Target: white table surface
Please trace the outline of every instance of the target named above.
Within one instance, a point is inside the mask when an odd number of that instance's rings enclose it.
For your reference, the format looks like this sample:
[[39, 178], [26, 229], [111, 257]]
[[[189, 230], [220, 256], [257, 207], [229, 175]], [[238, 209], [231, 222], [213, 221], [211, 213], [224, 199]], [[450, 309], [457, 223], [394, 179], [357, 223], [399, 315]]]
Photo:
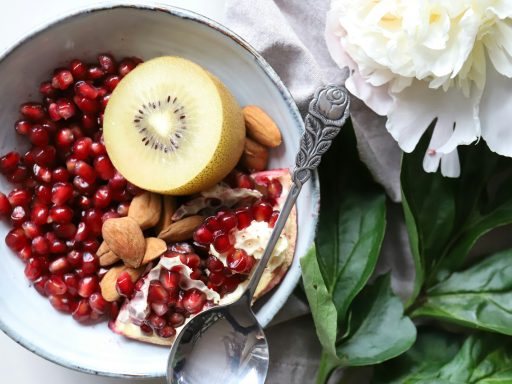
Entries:
[[[133, 381], [96, 377], [72, 371], [49, 362], [29, 352], [11, 340], [0, 331], [0, 383], [33, 384], [110, 384], [133, 383]], [[0, 7], [0, 51], [2, 51], [37, 26], [43, 23], [46, 19], [50, 19], [71, 9], [88, 4], [100, 3], [103, 1], [89, 0], [16, 0], [3, 3]], [[177, 6], [191, 10], [204, 15], [218, 21], [222, 21], [225, 0], [161, 0], [158, 2]], [[143, 380], [137, 382], [145, 384], [163, 384], [164, 380]], [[152, 3], [140, 0], [136, 3]], [[126, 0], [123, 3], [129, 3], [132, 1]]]

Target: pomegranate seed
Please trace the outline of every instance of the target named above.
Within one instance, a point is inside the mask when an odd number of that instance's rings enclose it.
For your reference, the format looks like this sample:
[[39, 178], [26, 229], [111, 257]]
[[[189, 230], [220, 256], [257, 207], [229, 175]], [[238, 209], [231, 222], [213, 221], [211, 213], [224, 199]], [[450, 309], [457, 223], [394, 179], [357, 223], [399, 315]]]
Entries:
[[106, 180], [111, 180], [114, 176], [116, 173], [116, 171], [109, 158], [105, 155], [101, 155], [94, 159], [94, 168], [101, 179]]
[[68, 70], [60, 70], [53, 76], [51, 84], [53, 88], [63, 90], [67, 89], [73, 82], [74, 81], [72, 73]]
[[269, 197], [274, 198], [272, 199], [277, 199], [281, 196], [283, 188], [281, 183], [277, 179], [273, 179], [269, 181], [268, 188]]
[[12, 151], [0, 158], [0, 171], [4, 174], [6, 174], [15, 171], [20, 162], [20, 155], [18, 152]]
[[72, 316], [76, 321], [81, 322], [86, 322], [90, 319], [92, 310], [89, 304], [89, 300], [87, 299], [81, 299], [78, 303], [78, 304], [77, 308], [73, 311]]
[[48, 112], [49, 116], [52, 121], [58, 121], [62, 118], [59, 113], [59, 109], [57, 103], [55, 102], [50, 102], [48, 105]]
[[118, 277], [116, 281], [116, 289], [118, 293], [122, 296], [129, 297], [133, 294], [135, 287], [135, 285], [129, 273], [125, 271], [118, 276]]
[[65, 239], [71, 239], [75, 236], [76, 230], [76, 226], [72, 223], [57, 223], [53, 225], [53, 229], [58, 238]]
[[52, 135], [56, 134], [57, 130], [57, 126], [56, 125], [53, 121], [49, 120], [45, 120], [45, 121], [41, 123], [42, 128], [46, 130], [48, 133], [48, 134]]
[[125, 190], [120, 190], [122, 191], [116, 190], [112, 190], [112, 200], [120, 203], [129, 201], [133, 197]]
[[89, 114], [95, 114], [99, 112], [100, 108], [100, 107], [99, 103], [95, 100], [88, 99], [88, 98], [77, 95], [73, 97], [74, 104], [75, 103], [82, 112]]
[[98, 277], [96, 276], [86, 276], [79, 281], [78, 286], [78, 295], [84, 298], [89, 298], [93, 293], [98, 291], [99, 290], [99, 286]]
[[37, 180], [44, 183], [50, 183], [51, 181], [52, 176], [52, 172], [49, 168], [38, 166], [40, 165], [34, 164], [33, 169], [33, 173]]
[[248, 175], [243, 173], [239, 173], [238, 175], [237, 173], [236, 179], [237, 187], [239, 188], [254, 189], [255, 184], [254, 183], [253, 179]]
[[213, 244], [218, 253], [222, 253], [226, 252], [231, 249], [233, 245], [231, 242], [229, 235], [221, 232], [216, 234], [214, 238]]
[[40, 295], [45, 296], [46, 296], [45, 286], [47, 281], [48, 281], [48, 276], [44, 275], [36, 279], [33, 283], [33, 285], [36, 290]]
[[35, 184], [35, 180], [33, 183], [30, 182], [30, 179], [27, 179], [28, 173], [27, 167], [21, 165], [14, 169], [16, 170], [7, 176], [7, 177], [10, 182], [14, 184], [19, 183], [25, 183], [27, 187], [33, 187], [33, 185], [32, 184]]
[[[57, 121], [61, 118], [65, 120], [69, 119], [75, 115], [76, 113], [76, 109], [74, 105], [70, 100], [62, 98], [64, 99], [61, 99], [57, 100], [56, 104], [51, 104], [49, 107], [49, 111], [50, 113], [50, 108], [54, 109], [60, 118], [55, 118], [51, 115], [55, 113], [53, 113], [49, 116], [53, 119], [51, 120]], [[56, 110], [53, 106], [52, 105], [56, 105]]]
[[121, 77], [116, 75], [109, 75], [104, 81], [105, 86], [109, 91], [113, 91], [119, 83], [121, 79]]
[[30, 239], [33, 239], [41, 235], [41, 231], [40, 227], [33, 222], [31, 221], [27, 221], [22, 224], [22, 227], [24, 231], [26, 237]]
[[76, 176], [73, 180], [73, 185], [76, 190], [80, 193], [82, 194], [89, 195], [93, 193], [95, 189], [95, 185], [87, 182], [81, 177], [80, 176]]
[[59, 311], [67, 313], [72, 313], [75, 308], [76, 304], [69, 296], [70, 295], [55, 296], [51, 295], [53, 296], [49, 296], [49, 300], [53, 307]]
[[51, 202], [57, 205], [62, 205], [69, 201], [73, 196], [73, 188], [71, 184], [67, 182], [59, 182], [55, 183], [51, 191]]
[[75, 240], [79, 242], [82, 242], [88, 238], [89, 234], [89, 230], [87, 226], [84, 222], [80, 222], [78, 225], [76, 234], [75, 235]]
[[93, 85], [88, 83], [84, 81], [78, 81], [75, 85], [75, 91], [77, 95], [87, 98], [92, 100], [97, 98], [98, 96], [98, 90]]
[[78, 160], [75, 166], [74, 173], [82, 179], [87, 183], [89, 184], [93, 184], [95, 182], [96, 178], [96, 173], [93, 167], [92, 167], [84, 161], [80, 160]]
[[5, 238], [6, 245], [15, 252], [21, 251], [24, 247], [28, 245], [28, 240], [22, 228], [16, 228], [9, 231]]
[[61, 148], [66, 148], [70, 147], [73, 143], [75, 138], [70, 128], [66, 128], [58, 131], [56, 138], [56, 144]]
[[124, 77], [125, 76], [132, 70], [136, 67], [136, 64], [132, 59], [128, 58], [124, 58], [119, 64], [118, 72], [120, 76]]
[[52, 254], [58, 254], [65, 253], [67, 250], [67, 246], [63, 241], [56, 238], [57, 239], [52, 239], [50, 240], [47, 235], [47, 237], [50, 241], [50, 245], [49, 252]]
[[41, 83], [39, 89], [40, 93], [44, 96], [51, 97], [55, 97], [57, 94], [55, 88], [53, 88], [51, 83], [47, 81]]
[[49, 135], [47, 131], [40, 125], [34, 125], [30, 131], [28, 136], [31, 143], [35, 145], [35, 146], [42, 147], [47, 146], [49, 142]]
[[40, 277], [45, 271], [46, 267], [44, 262], [42, 258], [40, 257], [31, 257], [27, 262], [24, 272], [26, 277], [31, 281], [33, 281]]
[[170, 338], [174, 336], [175, 336], [176, 333], [175, 329], [171, 326], [165, 326], [162, 328], [157, 330], [157, 334], [162, 338]]
[[24, 246], [18, 253], [17, 251], [17, 256], [23, 261], [25, 262], [32, 257], [32, 250], [31, 246]]
[[272, 206], [268, 203], [264, 201], [259, 201], [254, 204], [252, 208], [252, 212], [253, 216], [256, 221], [264, 221], [268, 222], [269, 221], [273, 211]]
[[87, 66], [81, 61], [77, 59], [73, 59], [75, 60], [72, 60], [69, 67], [72, 74], [75, 79], [80, 80], [84, 80], [87, 75]]
[[33, 121], [39, 121], [43, 120], [46, 116], [44, 109], [42, 105], [38, 103], [24, 103], [20, 108], [20, 112], [27, 118]]
[[176, 290], [179, 286], [179, 285], [181, 278], [179, 273], [173, 272], [166, 269], [162, 268], [159, 279], [163, 287], [167, 290]]
[[237, 226], [237, 218], [235, 214], [231, 212], [227, 212], [219, 216], [218, 219], [219, 224], [222, 230], [224, 230], [226, 233]]
[[[40, 206], [47, 204], [50, 204], [52, 201], [52, 190], [50, 186], [44, 185], [40, 185], [36, 187], [34, 192], [35, 196], [35, 200], [40, 203]], [[37, 220], [31, 219], [35, 222]], [[35, 209], [34, 207], [33, 212]]]
[[186, 291], [183, 297], [183, 306], [185, 310], [192, 314], [198, 313], [203, 307], [206, 301], [206, 295], [202, 291], [195, 289], [191, 289]]
[[269, 221], [269, 227], [273, 229], [279, 217], [280, 212], [278, 211], [273, 211]]
[[74, 157], [78, 160], [87, 160], [91, 154], [91, 151], [92, 139], [88, 137], [83, 137], [75, 141], [73, 148], [73, 153]]
[[250, 226], [251, 223], [253, 218], [252, 217], [251, 211], [247, 208], [240, 208], [235, 211], [235, 214], [237, 218], [237, 227], [240, 231], [241, 230]]
[[110, 188], [114, 191], [118, 191], [123, 190], [126, 188], [127, 182], [125, 178], [118, 172], [116, 172], [114, 176], [110, 179], [108, 184]]
[[84, 131], [85, 132], [89, 135], [95, 132], [98, 127], [97, 119], [95, 115], [85, 114], [83, 114], [81, 118], [81, 124]]
[[225, 277], [224, 273], [220, 272], [211, 272], [208, 277], [208, 281], [215, 286], [221, 286], [225, 279]]
[[166, 320], [163, 318], [155, 314], [151, 314], [148, 318], [147, 320], [153, 329], [155, 329], [155, 330], [163, 328], [166, 324]]
[[32, 126], [32, 124], [27, 120], [20, 120], [15, 123], [15, 129], [18, 134], [26, 136], [30, 133]]
[[50, 209], [50, 218], [52, 222], [60, 224], [70, 223], [74, 215], [74, 212], [70, 207], [66, 206], [55, 206]]
[[254, 263], [253, 262], [250, 257], [245, 250], [241, 249], [236, 249], [228, 255], [226, 260], [229, 268], [234, 271], [238, 273], [243, 274], [250, 272]]
[[94, 239], [87, 239], [82, 242], [82, 248], [84, 252], [95, 253], [96, 253], [100, 246], [100, 244], [98, 240]]
[[[96, 158], [94, 162], [94, 167], [100, 175], [100, 171], [96, 168], [96, 162], [99, 157], [101, 157], [107, 153], [104, 144], [103, 144], [99, 142], [93, 142], [91, 145], [91, 154]], [[115, 169], [114, 172], [111, 177], [108, 178], [108, 180], [114, 176], [115, 172]]]
[[95, 273], [99, 270], [99, 261], [98, 257], [89, 252], [85, 252], [83, 253], [82, 262], [82, 267], [83, 273], [87, 275]]
[[82, 196], [78, 196], [76, 203], [79, 208], [83, 210], [86, 210], [92, 207], [92, 201], [89, 197], [81, 195]]
[[0, 192], [0, 216], [8, 217], [11, 213], [11, 205], [8, 198], [7, 197], [4, 193]]
[[153, 334], [153, 330], [150, 325], [144, 323], [140, 325], [141, 332], [145, 335], [149, 336]]
[[12, 211], [11, 214], [11, 221], [13, 225], [13, 226], [17, 227], [22, 225], [28, 218], [28, 213], [26, 209], [24, 207], [20, 206], [15, 206]]
[[[100, 208], [100, 209], [108, 207], [111, 202], [112, 198], [111, 190], [106, 186], [100, 186], [96, 191], [93, 198], [93, 203], [96, 208]], [[116, 214], [117, 216], [117, 212], [113, 212]]]
[[121, 217], [117, 212], [113, 210], [110, 210], [106, 212], [102, 215], [102, 223], [103, 223], [108, 220], [111, 219], [117, 218]]
[[71, 267], [72, 267], [69, 262], [65, 256], [62, 256], [52, 261], [49, 266], [49, 271], [53, 274], [57, 275], [61, 275], [69, 271], [70, 271]]
[[213, 240], [213, 235], [211, 231], [209, 230], [204, 226], [200, 226], [200, 227], [196, 229], [193, 235], [193, 238], [195, 242], [206, 244], [211, 243]]
[[68, 294], [75, 297], [78, 295], [78, 278], [76, 274], [74, 273], [65, 273], [63, 276], [63, 281], [65, 282], [67, 289]]
[[49, 252], [49, 246], [50, 246], [49, 242], [45, 237], [41, 236], [36, 236], [32, 241], [32, 252], [36, 254], [43, 255], [47, 255]]
[[120, 310], [118, 302], [111, 302], [113, 303], [109, 303], [109, 317], [111, 320], [115, 320], [116, 319], [118, 315]]
[[110, 100], [111, 94], [106, 94], [100, 98], [100, 103], [103, 110], [107, 107], [108, 101]]
[[204, 226], [210, 231], [213, 233], [221, 229], [218, 219], [214, 216], [209, 216], [211, 217], [207, 217], [204, 222]]
[[180, 257], [180, 261], [184, 264], [193, 269], [199, 268], [201, 264], [201, 260], [197, 254], [191, 253], [193, 254], [182, 254]]
[[67, 289], [67, 287], [65, 283], [61, 277], [54, 275], [53, 275], [48, 278], [44, 288], [46, 295], [50, 296], [51, 295], [62, 295], [66, 293]]
[[34, 163], [40, 166], [45, 167], [53, 167], [56, 157], [56, 148], [52, 146], [48, 146], [43, 148], [33, 148]]
[[74, 173], [76, 165], [76, 163], [79, 161], [73, 156], [69, 156], [66, 160], [66, 168], [70, 173]]
[[222, 286], [223, 290], [225, 294], [230, 293], [231, 293], [236, 290], [236, 289], [239, 285], [241, 281], [238, 275], [227, 276]]
[[100, 54], [98, 57], [98, 61], [102, 69], [107, 73], [112, 74], [117, 72], [117, 64], [115, 60], [111, 55], [107, 54]]
[[94, 311], [100, 314], [104, 314], [109, 308], [109, 304], [108, 303], [102, 296], [99, 292], [95, 292], [90, 295], [89, 300], [89, 304], [93, 311]]
[[168, 312], [169, 308], [167, 304], [157, 304], [153, 303], [155, 304], [151, 304], [151, 308], [156, 315], [159, 316], [163, 316]]
[[185, 318], [185, 316], [184, 315], [180, 313], [175, 312], [168, 316], [168, 319], [171, 325], [175, 328], [176, 328], [184, 324]]
[[68, 181], [70, 177], [70, 174], [65, 167], [58, 167], [52, 171], [52, 177], [51, 177], [53, 182], [61, 182], [63, 183]]
[[167, 291], [159, 281], [154, 281], [150, 283], [148, 294], [148, 302], [151, 303], [157, 303], [164, 304], [168, 302], [169, 296], [169, 295]]
[[92, 236], [97, 236], [101, 235], [102, 224], [102, 213], [100, 210], [96, 209], [90, 209], [85, 212], [85, 213], [83, 217], [83, 220], [87, 225]]
[[10, 192], [7, 197], [10, 204], [13, 206], [19, 205], [20, 206], [28, 206], [31, 200], [31, 193], [26, 189], [19, 189], [17, 188]]
[[207, 267], [210, 272], [220, 272], [224, 269], [224, 265], [219, 259], [214, 256], [210, 255], [212, 256], [209, 256], [206, 262]]
[[126, 203], [120, 203], [117, 208], [117, 212], [120, 217], [124, 217], [128, 215], [128, 211], [129, 209], [130, 203], [124, 202]]
[[143, 285], [144, 285], [144, 281], [143, 279], [139, 279], [135, 284], [135, 289], [136, 291], [140, 291], [141, 290]]
[[77, 251], [78, 250], [73, 250], [69, 252], [68, 253], [66, 257], [69, 263], [74, 267], [80, 267], [82, 266], [83, 258], [83, 252]]
[[106, 75], [105, 74], [104, 70], [98, 66], [90, 66], [87, 71], [87, 78], [91, 80], [96, 80], [101, 78]]

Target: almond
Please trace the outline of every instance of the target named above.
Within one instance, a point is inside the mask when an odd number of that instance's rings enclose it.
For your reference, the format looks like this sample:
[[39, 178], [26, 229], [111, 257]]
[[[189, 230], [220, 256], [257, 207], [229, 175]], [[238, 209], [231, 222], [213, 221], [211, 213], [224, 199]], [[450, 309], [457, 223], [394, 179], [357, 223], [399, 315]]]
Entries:
[[157, 258], [163, 253], [167, 250], [167, 245], [165, 241], [158, 238], [150, 237], [146, 239], [146, 247], [144, 257], [142, 263], [144, 265]]
[[160, 195], [146, 191], [132, 199], [128, 212], [128, 216], [134, 219], [143, 230], [154, 227], [159, 221], [161, 213], [161, 199]]
[[96, 253], [99, 259], [100, 266], [107, 266], [111, 265], [120, 260], [120, 258], [113, 252], [112, 252], [110, 248], [105, 241], [103, 241], [98, 249]]
[[112, 302], [116, 301], [120, 299], [120, 295], [117, 291], [116, 286], [117, 279], [121, 273], [125, 271], [128, 272], [133, 282], [135, 282], [141, 275], [143, 271], [143, 268], [136, 269], [128, 267], [124, 265], [121, 265], [110, 268], [108, 271], [103, 277], [100, 283], [101, 294], [106, 301]]
[[172, 222], [172, 216], [176, 210], [177, 206], [175, 197], [173, 196], [166, 195], [162, 197], [162, 207], [159, 221], [155, 228], [155, 233], [157, 234], [161, 233], [163, 229], [167, 228]]
[[104, 240], [107, 244], [111, 251], [124, 261], [125, 264], [131, 267], [136, 268], [140, 266], [145, 252], [145, 241], [142, 230], [134, 219], [130, 217], [119, 218], [109, 219], [104, 222], [102, 229], [102, 235]]
[[199, 215], [186, 217], [178, 221], [171, 224], [158, 235], [159, 238], [164, 240], [167, 242], [173, 242], [184, 241], [192, 238], [193, 233], [198, 226], [204, 221], [204, 217]]
[[243, 113], [248, 136], [257, 142], [267, 147], [272, 148], [279, 146], [281, 143], [282, 139], [280, 130], [270, 116], [260, 108], [254, 105], [250, 105], [243, 108]]
[[246, 137], [244, 149], [240, 162], [241, 165], [251, 172], [256, 172], [264, 170], [268, 167], [267, 166], [269, 155], [268, 149], [262, 145]]

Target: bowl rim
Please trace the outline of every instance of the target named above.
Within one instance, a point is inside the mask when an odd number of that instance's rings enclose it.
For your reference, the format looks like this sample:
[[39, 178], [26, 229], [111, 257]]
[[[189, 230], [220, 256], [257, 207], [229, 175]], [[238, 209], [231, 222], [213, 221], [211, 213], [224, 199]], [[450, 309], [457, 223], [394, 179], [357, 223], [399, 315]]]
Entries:
[[[225, 26], [205, 16], [183, 8], [157, 2], [149, 2], [141, 3], [135, 2], [125, 3], [118, 1], [104, 1], [95, 4], [79, 6], [48, 19], [35, 26], [31, 32], [26, 34], [21, 38], [13, 42], [0, 52], [0, 63], [24, 44], [40, 34], [51, 28], [75, 18], [94, 12], [98, 12], [121, 8], [159, 12], [201, 24], [211, 28], [222, 34], [233, 41], [251, 55], [265, 74], [276, 86], [287, 105], [288, 109], [295, 121], [295, 126], [300, 128], [300, 133], [304, 132], [304, 124], [296, 104], [290, 92], [275, 71], [259, 52], [240, 36]], [[0, 316], [0, 330], [16, 343], [33, 353], [47, 360], [63, 367], [87, 374], [116, 378], [138, 378], [138, 379], [163, 377], [161, 372], [156, 372], [140, 374], [128, 374], [120, 372], [101, 371], [79, 366], [68, 360], [61, 359], [32, 344], [28, 338], [8, 327]], [[273, 309], [267, 311], [267, 317], [260, 322], [263, 327], [267, 326], [284, 304], [299, 281], [301, 274], [300, 263], [289, 267], [287, 274], [295, 273], [288, 287], [280, 296], [282, 300], [274, 305]], [[313, 187], [312, 205], [316, 208], [310, 218], [313, 230], [307, 234], [307, 244], [312, 244], [315, 236], [319, 213], [320, 199], [320, 185], [317, 170], [313, 170], [310, 181]]]

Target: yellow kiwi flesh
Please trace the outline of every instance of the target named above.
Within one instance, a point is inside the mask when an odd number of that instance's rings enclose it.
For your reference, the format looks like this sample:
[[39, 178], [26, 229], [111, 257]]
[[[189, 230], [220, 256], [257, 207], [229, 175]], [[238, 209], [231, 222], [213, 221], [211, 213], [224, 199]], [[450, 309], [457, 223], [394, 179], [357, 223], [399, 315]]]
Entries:
[[201, 191], [219, 182], [235, 167], [242, 153], [245, 135], [245, 127], [241, 109], [234, 97], [221, 81], [192, 61], [178, 57], [165, 56], [152, 59], [138, 66], [121, 80], [113, 92], [104, 113], [103, 126], [105, 144], [109, 156], [117, 170], [129, 181], [143, 189], [165, 194], [184, 195]]

